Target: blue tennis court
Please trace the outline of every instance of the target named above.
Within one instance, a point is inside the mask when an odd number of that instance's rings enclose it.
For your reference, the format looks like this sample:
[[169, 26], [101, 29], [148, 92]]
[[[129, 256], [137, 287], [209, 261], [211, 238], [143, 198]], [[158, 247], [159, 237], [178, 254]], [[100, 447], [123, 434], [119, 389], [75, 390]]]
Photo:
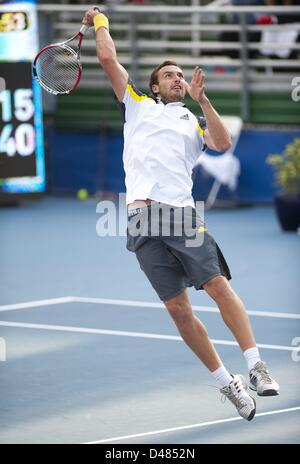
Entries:
[[[298, 268], [299, 262], [299, 235], [280, 232], [272, 207], [255, 207], [236, 209], [215, 209], [205, 213], [208, 228], [220, 244], [232, 270], [232, 285], [246, 304], [262, 356], [281, 385], [279, 397], [257, 397], [257, 415], [251, 423], [242, 420], [228, 401], [222, 403], [220, 394], [210, 374], [180, 339], [175, 326], [142, 273], [134, 256], [125, 249], [126, 237], [99, 237], [96, 233], [96, 200], [79, 201], [71, 198], [46, 198], [38, 203], [28, 202], [17, 208], [7, 207], [0, 211], [1, 223], [0, 239], [2, 243], [0, 329], [2, 356], [1, 362], [0, 439], [1, 443], [191, 443], [299, 443], [300, 383], [299, 343], [300, 331]], [[234, 372], [247, 373], [243, 357], [212, 301], [204, 292], [189, 290], [195, 313], [205, 324], [225, 364]]]

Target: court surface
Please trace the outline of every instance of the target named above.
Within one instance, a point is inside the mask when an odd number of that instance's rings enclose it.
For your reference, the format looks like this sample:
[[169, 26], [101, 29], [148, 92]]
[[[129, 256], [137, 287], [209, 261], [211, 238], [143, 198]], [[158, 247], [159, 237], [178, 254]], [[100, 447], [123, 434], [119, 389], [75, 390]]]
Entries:
[[[227, 210], [217, 209], [207, 212], [205, 217], [208, 228], [219, 244], [230, 266], [233, 278], [232, 285], [246, 304], [262, 356], [281, 385], [281, 394], [277, 397], [257, 398], [257, 415], [251, 423], [241, 419], [229, 401], [222, 403], [219, 391], [210, 374], [181, 340], [172, 321], [141, 271], [134, 255], [125, 249], [126, 237], [100, 237], [96, 235], [97, 214], [95, 200], [80, 201], [66, 198], [47, 198], [39, 202], [28, 202], [17, 208], [9, 207], [0, 209], [1, 276], [0, 294], [0, 443], [143, 443], [186, 444], [209, 443], [300, 443], [300, 354], [296, 348], [300, 346], [299, 281], [300, 235], [281, 232], [272, 207], [259, 207]], [[244, 358], [225, 325], [214, 303], [204, 292], [191, 289], [189, 293], [197, 316], [204, 322], [225, 364], [231, 372], [247, 374]]]

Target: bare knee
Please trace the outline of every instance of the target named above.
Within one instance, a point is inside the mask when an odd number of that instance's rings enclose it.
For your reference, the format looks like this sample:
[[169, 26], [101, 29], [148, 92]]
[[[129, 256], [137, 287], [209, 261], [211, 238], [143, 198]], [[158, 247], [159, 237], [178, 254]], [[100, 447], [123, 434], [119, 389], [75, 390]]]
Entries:
[[176, 323], [178, 325], [185, 325], [191, 323], [193, 320], [193, 314], [191, 305], [187, 296], [182, 294], [178, 296], [164, 302], [167, 309], [169, 313]]
[[195, 317], [193, 313], [191, 304], [186, 293], [179, 296], [164, 302], [167, 308], [169, 313], [173, 319], [182, 337], [187, 343], [191, 336], [191, 334], [195, 334], [195, 329], [197, 333], [197, 337], [208, 337], [208, 334], [206, 328], [199, 319]]
[[216, 301], [220, 301], [226, 299], [233, 298], [234, 296], [234, 292], [231, 287], [226, 278], [222, 276], [216, 276], [208, 281], [207, 283], [203, 285], [203, 287], [208, 294]]

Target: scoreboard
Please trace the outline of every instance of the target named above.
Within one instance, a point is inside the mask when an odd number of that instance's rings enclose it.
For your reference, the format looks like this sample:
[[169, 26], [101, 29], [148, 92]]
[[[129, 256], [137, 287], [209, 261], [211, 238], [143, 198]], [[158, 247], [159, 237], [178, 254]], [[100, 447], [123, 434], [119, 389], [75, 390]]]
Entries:
[[34, 0], [21, 2], [4, 2], [0, 1], [0, 201], [15, 198], [38, 196], [45, 190], [45, 173], [43, 127], [41, 95], [41, 90], [32, 76], [32, 62], [38, 50], [38, 38], [36, 4]]

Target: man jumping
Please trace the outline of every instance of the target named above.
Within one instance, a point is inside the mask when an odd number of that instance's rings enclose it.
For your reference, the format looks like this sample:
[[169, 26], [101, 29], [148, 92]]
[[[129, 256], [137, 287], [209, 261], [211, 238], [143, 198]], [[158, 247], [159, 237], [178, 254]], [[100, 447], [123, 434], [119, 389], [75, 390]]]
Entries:
[[[135, 253], [141, 267], [174, 321], [183, 340], [209, 370], [220, 386], [220, 390], [235, 406], [239, 414], [249, 421], [254, 417], [256, 410], [255, 400], [247, 393], [247, 383], [242, 375], [233, 375], [225, 368], [208, 335], [206, 328], [194, 314], [186, 287], [193, 286], [197, 289], [204, 289], [217, 304], [224, 321], [233, 334], [245, 356], [250, 376], [250, 388], [262, 396], [279, 395], [279, 385], [270, 375], [265, 364], [261, 359], [244, 305], [229, 283], [231, 276], [227, 263], [220, 249], [203, 224], [197, 229], [196, 235], [201, 233], [201, 245], [189, 247], [184, 237], [174, 234], [136, 235], [136, 223], [150, 218], [152, 212], [165, 207], [170, 210], [169, 220], [174, 228], [179, 213], [190, 216], [195, 223], [199, 221], [192, 196], [192, 170], [199, 155], [205, 146], [221, 152], [231, 147], [230, 134], [206, 95], [203, 71], [198, 66], [194, 71], [191, 83], [186, 82], [182, 69], [174, 61], [166, 61], [155, 68], [150, 77], [151, 97], [139, 91], [131, 80], [126, 70], [118, 61], [114, 43], [110, 35], [108, 17], [91, 8], [85, 15], [82, 23], [95, 27], [96, 49], [99, 60], [111, 83], [116, 96], [124, 111], [124, 149], [123, 158], [126, 177], [126, 201], [128, 209], [128, 229], [127, 248]], [[196, 118], [183, 103], [186, 91], [201, 107], [204, 118]], [[161, 229], [163, 219], [158, 219], [158, 225]]]

